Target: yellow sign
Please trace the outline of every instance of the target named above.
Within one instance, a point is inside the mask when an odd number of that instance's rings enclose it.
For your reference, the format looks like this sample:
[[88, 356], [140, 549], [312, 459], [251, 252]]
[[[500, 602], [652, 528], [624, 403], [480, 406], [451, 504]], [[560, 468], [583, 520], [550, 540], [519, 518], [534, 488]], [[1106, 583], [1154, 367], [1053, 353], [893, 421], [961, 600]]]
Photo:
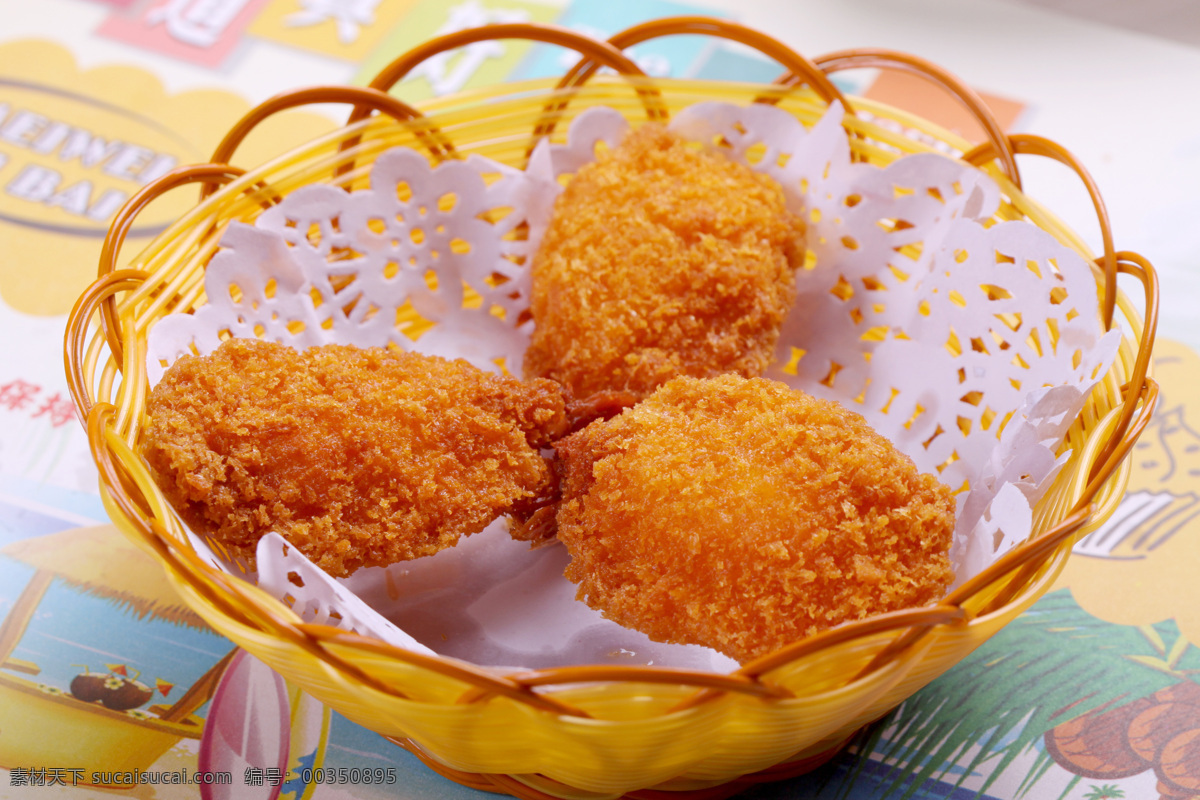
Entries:
[[[36, 315], [64, 314], [96, 274], [99, 251], [110, 222], [127, 199], [147, 183], [181, 165], [203, 163], [228, 129], [250, 108], [246, 100], [224, 91], [202, 90], [169, 95], [155, 76], [134, 67], [110, 66], [80, 72], [68, 50], [43, 41], [21, 41], [0, 45], [0, 257], [0, 299], [19, 311]], [[283, 122], [276, 118], [268, 120], [261, 135], [253, 134], [235, 156], [235, 163], [250, 167], [332, 128], [332, 120], [292, 111]], [[153, 203], [138, 219], [125, 248], [127, 257], [198, 200], [198, 189], [180, 189]]]
[[248, 28], [251, 34], [284, 44], [350, 61], [357, 62], [372, 52], [412, 6], [415, 0], [341, 0], [300, 4], [293, 0], [273, 0]]
[[[557, 6], [523, 0], [421, 0], [378, 48], [360, 64], [355, 81], [366, 84], [393, 60], [419, 44], [436, 37], [470, 28], [499, 23], [532, 22], [548, 23], [556, 19], [562, 10]], [[471, 88], [494, 85], [507, 79], [522, 62], [533, 46], [532, 41], [517, 39], [487, 40], [435, 55], [419, 65], [397, 85], [393, 93], [409, 104]]]

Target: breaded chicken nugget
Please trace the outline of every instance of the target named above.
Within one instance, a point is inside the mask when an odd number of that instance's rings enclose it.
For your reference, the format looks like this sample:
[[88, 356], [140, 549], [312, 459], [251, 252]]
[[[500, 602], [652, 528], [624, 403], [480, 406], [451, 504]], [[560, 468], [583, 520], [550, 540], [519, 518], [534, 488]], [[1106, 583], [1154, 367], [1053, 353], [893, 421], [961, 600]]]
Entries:
[[956, 503], [949, 488], [917, 468], [857, 414], [770, 380], [729, 375], [710, 379], [675, 378], [638, 405], [609, 420], [596, 422], [556, 443], [563, 470], [562, 498], [557, 513], [557, 534], [572, 556], [565, 575], [579, 585], [578, 597], [622, 625], [642, 631], [658, 642], [701, 644], [744, 662], [834, 625], [879, 613], [927, 604], [942, 597], [954, 576], [948, 558]]
[[646, 124], [629, 133], [620, 145], [576, 173], [557, 200], [552, 220], [532, 264], [531, 312], [536, 325], [524, 360], [524, 375], [551, 378], [565, 385], [577, 402], [603, 392], [639, 398], [674, 376], [707, 377], [727, 372], [750, 376], [761, 374], [770, 361], [785, 316], [795, 296], [795, 270], [802, 265], [805, 252], [804, 225], [787, 210], [779, 183], [715, 151], [698, 149], [659, 124]]
[[193, 530], [213, 537], [253, 566], [256, 543], [263, 534], [276, 530], [332, 576], [346, 576], [362, 566], [382, 565], [432, 554], [479, 530], [520, 502], [545, 492], [552, 473], [538, 449], [565, 431], [564, 402], [559, 386], [544, 380], [527, 382], [486, 373], [464, 362], [383, 349], [329, 345], [301, 351], [270, 342], [234, 338], [207, 357], [186, 356], [171, 366], [148, 400], [143, 453], [163, 493]]

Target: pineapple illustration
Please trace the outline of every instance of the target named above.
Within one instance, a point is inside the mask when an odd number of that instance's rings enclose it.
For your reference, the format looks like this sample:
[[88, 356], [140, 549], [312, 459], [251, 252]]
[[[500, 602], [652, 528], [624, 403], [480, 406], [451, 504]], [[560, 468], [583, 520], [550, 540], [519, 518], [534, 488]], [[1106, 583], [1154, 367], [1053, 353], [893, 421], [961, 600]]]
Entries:
[[1149, 770], [1154, 771], [1160, 796], [1166, 800], [1173, 798], [1192, 798], [1200, 794], [1200, 685], [1187, 679], [1126, 704], [1098, 709], [1060, 724], [1046, 733], [1044, 739], [1047, 751], [1059, 765], [1082, 777], [1108, 779], [1127, 777]]

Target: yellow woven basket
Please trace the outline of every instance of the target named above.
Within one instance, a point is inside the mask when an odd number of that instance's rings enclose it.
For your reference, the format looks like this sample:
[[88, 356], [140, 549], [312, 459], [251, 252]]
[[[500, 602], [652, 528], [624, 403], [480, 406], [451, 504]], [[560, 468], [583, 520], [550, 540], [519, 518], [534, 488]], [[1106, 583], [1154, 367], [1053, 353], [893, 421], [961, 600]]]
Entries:
[[[1157, 292], [1153, 267], [1138, 255], [1114, 250], [1102, 201], [1086, 172], [1066, 150], [1037, 136], [1005, 136], [978, 97], [945, 70], [913, 56], [883, 51], [845, 51], [810, 61], [762, 34], [729, 23], [701, 18], [679, 18], [640, 25], [601, 43], [550, 25], [503, 25], [465, 31], [430, 41], [396, 60], [367, 88], [321, 87], [282, 94], [252, 111], [227, 135], [209, 164], [181, 168], [146, 187], [119, 214], [104, 245], [98, 280], [81, 296], [69, 320], [65, 351], [69, 381], [99, 469], [103, 500], [114, 522], [136, 543], [159, 560], [182, 598], [214, 628], [343, 715], [409, 749], [439, 773], [470, 786], [529, 798], [724, 797], [757, 782], [804, 773], [829, 759], [860, 727], [877, 719], [966, 656], [1037, 600], [1056, 579], [1078, 537], [1098, 527], [1118, 505], [1128, 478], [1127, 454], [1152, 414], [1158, 390], [1147, 374], [1156, 320]], [[148, 384], [144, 362], [149, 328], [167, 314], [187, 312], [204, 303], [203, 272], [231, 221], [250, 222], [282, 197], [313, 182], [358, 189], [375, 157], [391, 147], [409, 146], [440, 160], [474, 152], [519, 168], [538, 137], [561, 134], [578, 113], [597, 104], [615, 108], [633, 122], [669, 116], [688, 105], [707, 100], [773, 103], [810, 127], [833, 99], [943, 143], [995, 179], [1005, 196], [996, 220], [1027, 219], [1093, 263], [1101, 301], [1096, 312], [1106, 326], [1119, 325], [1124, 335], [1117, 359], [1070, 429], [1063, 446], [1071, 459], [1035, 510], [1033, 536], [935, 605], [876, 616], [799, 641], [726, 675], [664, 668], [603, 665], [538, 670], [500, 676], [459, 661], [420, 655], [331, 627], [304, 623], [289, 607], [244, 581], [217, 571], [198, 557], [138, 453]], [[427, 102], [418, 112], [386, 92], [414, 67], [434, 54], [487, 38], [525, 38], [571, 46], [585, 59], [560, 81], [511, 84]], [[646, 78], [621, 51], [650, 37], [682, 33], [719, 35], [757, 48], [781, 64], [785, 74], [772, 86]], [[841, 95], [826, 74], [847, 67], [901, 68], [938, 82], [975, 113], [990, 139], [976, 146], [905, 111]], [[332, 101], [354, 106], [345, 128], [247, 172], [229, 165], [239, 142], [263, 118], [286, 107]], [[1094, 199], [1105, 250], [1095, 259], [1079, 238], [1021, 190], [1016, 155], [1050, 157], [1074, 169]], [[173, 187], [202, 183], [201, 201], [122, 268], [116, 268], [121, 244], [140, 210]], [[847, 113], [853, 157], [879, 166], [932, 147]], [[1146, 298], [1140, 308], [1117, 290], [1119, 273], [1137, 278]]]

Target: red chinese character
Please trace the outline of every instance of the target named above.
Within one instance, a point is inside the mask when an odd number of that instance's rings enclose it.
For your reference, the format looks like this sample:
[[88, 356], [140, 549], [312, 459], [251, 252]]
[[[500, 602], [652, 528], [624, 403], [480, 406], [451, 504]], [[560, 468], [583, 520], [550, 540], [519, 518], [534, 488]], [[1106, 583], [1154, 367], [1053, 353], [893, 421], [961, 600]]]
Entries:
[[17, 410], [27, 407], [32, 401], [34, 395], [41, 391], [41, 387], [19, 379], [0, 386], [0, 407], [12, 410]]
[[36, 418], [47, 414], [53, 427], [58, 427], [69, 422], [74, 418], [75, 409], [74, 403], [69, 399], [62, 398], [60, 393], [56, 393], [51, 397], [31, 416]]

